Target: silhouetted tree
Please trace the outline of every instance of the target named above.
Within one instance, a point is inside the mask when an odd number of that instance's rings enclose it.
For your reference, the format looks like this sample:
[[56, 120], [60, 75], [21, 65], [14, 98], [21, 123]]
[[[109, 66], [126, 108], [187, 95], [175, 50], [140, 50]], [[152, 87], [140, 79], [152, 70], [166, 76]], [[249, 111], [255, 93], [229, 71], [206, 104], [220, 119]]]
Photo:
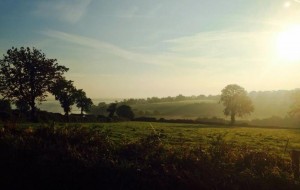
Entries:
[[11, 117], [11, 104], [9, 100], [6, 100], [0, 99], [0, 121], [4, 121], [4, 122], [8, 121]]
[[68, 121], [69, 121], [69, 114], [71, 110], [71, 106], [74, 105], [76, 98], [76, 89], [73, 85], [73, 81], [67, 80], [63, 78], [59, 80], [52, 86], [51, 91], [51, 92], [55, 97], [55, 99], [59, 101], [64, 111]]
[[254, 111], [254, 107], [253, 107], [251, 99], [247, 96], [247, 93], [244, 88], [243, 88], [238, 85], [234, 84], [230, 84], [225, 87], [222, 91], [220, 102], [224, 104], [225, 109], [224, 110], [224, 114], [227, 116], [231, 115], [231, 124], [234, 124], [236, 115], [240, 116], [241, 117], [246, 114], [249, 114]]
[[30, 107], [26, 101], [21, 100], [17, 100], [15, 104], [18, 110], [22, 113], [27, 113], [25, 112], [29, 111]]
[[116, 112], [117, 107], [117, 103], [113, 103], [109, 104], [109, 105], [107, 109], [107, 113], [108, 111], [109, 113], [108, 117], [111, 118], [113, 117], [115, 112]]
[[105, 102], [102, 102], [98, 103], [98, 105], [92, 105], [90, 110], [86, 112], [90, 113], [88, 114], [97, 115], [105, 115], [107, 114], [107, 110], [108, 106]]
[[81, 89], [80, 89], [75, 92], [75, 99], [76, 105], [81, 111], [81, 115], [83, 115], [84, 110], [85, 112], [90, 110], [90, 109], [93, 104], [92, 100], [89, 98], [87, 98], [86, 93]]
[[30, 106], [31, 110], [31, 120], [34, 121], [35, 119], [36, 107], [36, 101], [40, 102], [45, 101], [46, 96], [50, 86], [56, 81], [61, 78], [64, 72], [68, 71], [68, 68], [58, 65], [57, 60], [55, 59], [47, 59], [44, 53], [34, 48], [30, 49], [29, 47], [26, 48], [22, 47], [19, 49], [13, 47], [7, 51], [7, 53], [1, 61], [0, 59], [0, 93], [5, 99], [9, 99], [13, 102], [19, 101], [26, 102]]
[[116, 112], [119, 117], [126, 118], [130, 120], [132, 120], [134, 118], [134, 114], [130, 106], [126, 105], [123, 105], [119, 106], [116, 110]]
[[9, 112], [11, 111], [11, 105], [9, 100], [6, 100], [0, 99], [0, 111]]

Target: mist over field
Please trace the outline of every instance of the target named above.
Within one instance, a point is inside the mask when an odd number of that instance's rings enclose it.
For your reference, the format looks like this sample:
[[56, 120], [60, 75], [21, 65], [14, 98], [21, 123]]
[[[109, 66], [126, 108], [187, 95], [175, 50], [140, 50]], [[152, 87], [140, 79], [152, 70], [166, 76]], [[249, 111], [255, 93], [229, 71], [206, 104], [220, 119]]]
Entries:
[[[164, 101], [166, 102], [152, 103], [139, 103], [129, 104], [133, 108], [136, 115], [139, 115], [139, 112], [147, 112], [142, 116], [154, 116], [159, 117], [172, 118], [195, 119], [199, 117], [205, 117], [212, 118], [210, 117], [226, 118], [223, 113], [223, 106], [219, 103], [220, 99], [220, 95], [210, 95], [208, 96], [204, 96], [200, 98], [189, 99], [180, 101], [172, 102]], [[250, 119], [259, 119], [268, 118], [273, 116], [280, 117], [289, 117], [289, 112], [293, 103], [291, 97], [294, 91], [294, 90], [289, 91], [287, 90], [281, 90], [277, 91], [269, 91], [251, 92], [248, 94], [253, 102], [255, 109], [251, 115], [239, 119], [249, 120]], [[64, 113], [58, 102], [54, 100], [49, 100], [45, 102], [38, 106], [41, 110], [45, 110], [51, 112]], [[98, 105], [98, 103], [104, 102], [107, 104], [115, 102], [121, 102], [125, 99], [119, 98], [100, 98], [98, 99], [93, 99], [94, 105]], [[74, 105], [72, 108], [72, 113], [79, 113], [79, 109]]]

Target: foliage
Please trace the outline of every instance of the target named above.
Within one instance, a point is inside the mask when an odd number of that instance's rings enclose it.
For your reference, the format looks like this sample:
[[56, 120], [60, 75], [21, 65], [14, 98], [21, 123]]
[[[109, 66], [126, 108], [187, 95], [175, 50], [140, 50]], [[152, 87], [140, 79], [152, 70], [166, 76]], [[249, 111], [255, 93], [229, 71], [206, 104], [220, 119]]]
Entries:
[[91, 107], [93, 104], [92, 100], [89, 98], [87, 98], [86, 93], [81, 89], [75, 91], [75, 99], [76, 105], [79, 109], [80, 108], [81, 114], [82, 116], [83, 112], [85, 112], [89, 111]]
[[225, 110], [224, 108], [224, 113], [226, 116], [230, 115], [231, 117], [231, 123], [234, 124], [235, 122], [235, 116], [237, 115], [241, 117], [244, 115], [249, 114], [254, 111], [254, 107], [253, 107], [251, 99], [247, 96], [247, 92], [241, 87], [235, 84], [230, 84], [225, 87], [222, 91], [220, 102], [224, 104]]
[[51, 92], [55, 97], [55, 99], [59, 101], [61, 105], [61, 106], [64, 110], [65, 114], [67, 117], [68, 118], [69, 113], [71, 110], [71, 106], [74, 105], [76, 98], [76, 89], [73, 85], [73, 81], [67, 80], [63, 78], [54, 83], [53, 86], [51, 88]]
[[117, 105], [119, 104], [116, 103], [113, 103], [109, 104], [109, 105], [107, 109], [107, 113], [108, 111], [109, 113], [108, 117], [111, 118], [113, 117], [117, 109]]
[[126, 105], [121, 105], [116, 109], [116, 113], [119, 117], [124, 118], [126, 118], [130, 120], [132, 120], [134, 118], [134, 114], [130, 106]]
[[26, 113], [30, 108], [30, 107], [26, 101], [21, 100], [17, 100], [15, 104], [18, 110], [22, 113]]
[[207, 147], [200, 143], [191, 146], [184, 143], [179, 146], [169, 145], [166, 140], [170, 134], [164, 132], [160, 133], [153, 131], [139, 136], [138, 140], [129, 140], [124, 138], [116, 143], [113, 139], [112, 131], [105, 128], [101, 125], [86, 127], [79, 125], [69, 125], [61, 124], [59, 125], [41, 126], [34, 128], [5, 127], [0, 132], [0, 153], [1, 181], [0, 188], [5, 189], [93, 189], [250, 189], [300, 189], [299, 181], [293, 178], [293, 173], [290, 160], [266, 150], [258, 150], [242, 145], [233, 145], [227, 142], [224, 135], [218, 135], [206, 142]]
[[212, 100], [216, 100], [216, 102], [219, 98], [219, 95], [214, 96], [212, 95], [207, 96], [203, 95], [194, 96], [196, 95], [190, 96], [185, 96], [181, 94], [179, 94], [179, 95], [175, 97], [171, 97], [171, 96], [159, 98], [160, 97], [149, 97], [145, 99], [136, 99], [132, 98], [128, 99], [125, 99], [119, 103], [124, 104], [130, 105], [143, 104], [148, 104], [159, 103], [174, 102], [187, 101]]
[[0, 99], [0, 111], [4, 111], [9, 112], [11, 111], [11, 105], [9, 100], [6, 100]]
[[50, 87], [54, 83], [61, 78], [64, 72], [68, 71], [67, 67], [58, 65], [57, 60], [55, 59], [47, 59], [44, 53], [34, 48], [30, 49], [28, 46], [27, 48], [21, 47], [20, 49], [12, 47], [12, 48], [8, 50], [6, 55], [4, 55], [4, 58], [0, 60], [0, 93], [4, 98], [15, 102], [19, 101], [26, 102], [26, 104], [30, 106], [31, 110], [31, 116], [33, 121], [34, 119], [36, 107], [36, 101], [40, 102], [45, 100]]
[[0, 99], [0, 121], [4, 121], [4, 122], [8, 121], [11, 117], [11, 106], [10, 101], [6, 100]]
[[99, 105], [92, 105], [89, 111], [87, 111], [87, 113], [95, 115], [105, 115], [107, 114], [107, 110], [108, 106], [105, 102], [101, 102], [99, 103], [97, 104]]

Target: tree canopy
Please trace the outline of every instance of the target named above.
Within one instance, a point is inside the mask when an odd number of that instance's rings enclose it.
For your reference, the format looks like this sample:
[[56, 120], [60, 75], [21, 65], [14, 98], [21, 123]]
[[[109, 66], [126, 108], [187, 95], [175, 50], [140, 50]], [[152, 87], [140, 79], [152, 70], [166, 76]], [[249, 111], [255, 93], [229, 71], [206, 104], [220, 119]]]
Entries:
[[30, 106], [31, 110], [31, 119], [35, 121], [36, 101], [40, 102], [44, 101], [50, 88], [55, 82], [61, 78], [64, 73], [68, 71], [68, 68], [65, 67], [58, 64], [56, 59], [48, 59], [45, 54], [35, 48], [30, 49], [28, 46], [27, 48], [21, 47], [20, 49], [12, 47], [11, 49], [7, 50], [7, 52], [3, 59], [0, 60], [0, 93], [4, 98], [14, 102], [20, 101]]
[[89, 98], [87, 98], [86, 93], [81, 89], [77, 90], [76, 90], [75, 94], [75, 98], [76, 106], [81, 109], [81, 114], [82, 116], [84, 111], [86, 112], [90, 110], [92, 105], [93, 105], [93, 103], [91, 99]]
[[241, 117], [254, 111], [254, 107], [253, 107], [251, 99], [247, 96], [247, 91], [246, 93], [245, 89], [238, 85], [234, 84], [230, 84], [225, 87], [222, 91], [220, 102], [223, 103], [224, 107], [225, 107], [223, 113], [227, 116], [231, 116], [231, 124], [234, 124], [236, 115], [240, 117]]
[[120, 117], [125, 118], [131, 120], [134, 118], [134, 114], [130, 106], [126, 105], [122, 105], [120, 106], [116, 109], [117, 116], [118, 115]]
[[69, 114], [71, 110], [71, 106], [74, 105], [76, 99], [75, 92], [76, 94], [76, 89], [73, 85], [73, 81], [67, 80], [63, 78], [59, 80], [52, 86], [51, 91], [51, 92], [55, 97], [55, 99], [59, 101], [64, 111], [67, 118], [68, 119]]
[[109, 104], [109, 105], [107, 109], [107, 113], [108, 111], [109, 113], [108, 117], [111, 118], [113, 117], [115, 112], [116, 112], [117, 107], [117, 103], [113, 103]]
[[9, 101], [7, 100], [0, 99], [0, 111], [4, 111], [7, 112], [11, 111], [11, 105]]

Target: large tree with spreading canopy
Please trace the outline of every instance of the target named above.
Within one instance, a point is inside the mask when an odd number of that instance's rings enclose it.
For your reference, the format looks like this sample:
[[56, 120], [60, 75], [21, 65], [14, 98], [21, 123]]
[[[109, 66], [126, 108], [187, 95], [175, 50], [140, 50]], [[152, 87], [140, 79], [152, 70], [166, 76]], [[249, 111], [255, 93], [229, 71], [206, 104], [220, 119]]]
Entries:
[[254, 108], [251, 100], [247, 95], [247, 93], [245, 89], [238, 85], [234, 84], [230, 84], [225, 87], [222, 91], [220, 102], [223, 103], [224, 107], [224, 114], [231, 117], [231, 124], [235, 124], [235, 117], [237, 116], [241, 117], [245, 115], [249, 114], [254, 111]]
[[36, 102], [40, 102], [44, 101], [52, 85], [56, 83], [68, 69], [64, 66], [59, 65], [56, 59], [50, 59], [46, 58], [46, 55], [39, 50], [33, 47], [32, 49], [28, 47], [27, 48], [21, 47], [20, 49], [12, 47], [13, 48], [9, 49], [0, 61], [0, 95], [2, 95], [4, 99], [7, 99], [15, 103], [18, 102], [22, 102], [30, 106], [31, 112], [31, 120], [34, 121], [35, 119], [36, 106]]

